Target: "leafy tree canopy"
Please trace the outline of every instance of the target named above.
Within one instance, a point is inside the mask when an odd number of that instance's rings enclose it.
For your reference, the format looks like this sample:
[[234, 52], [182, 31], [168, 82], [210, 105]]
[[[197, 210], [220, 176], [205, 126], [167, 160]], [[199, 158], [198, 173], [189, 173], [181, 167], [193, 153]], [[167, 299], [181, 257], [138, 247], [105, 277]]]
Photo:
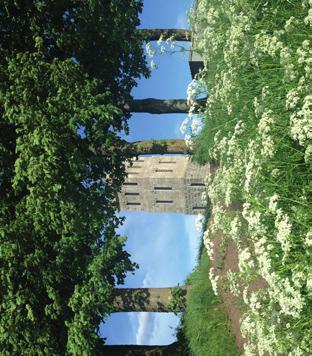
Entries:
[[103, 1], [38, 1], [4, 0], [0, 5], [0, 233], [0, 347], [3, 355], [58, 355], [65, 354], [82, 355], [97, 354], [103, 343], [98, 334], [99, 323], [111, 312], [112, 289], [116, 282], [122, 283], [127, 271], [133, 271], [135, 267], [124, 250], [124, 239], [116, 235], [115, 230], [121, 221], [116, 215], [115, 196], [123, 181], [125, 174], [124, 162], [133, 154], [132, 150], [118, 135], [119, 130], [126, 127], [126, 118], [115, 103], [128, 97], [136, 77], [147, 74], [140, 42], [134, 35], [142, 2], [117, 0]]

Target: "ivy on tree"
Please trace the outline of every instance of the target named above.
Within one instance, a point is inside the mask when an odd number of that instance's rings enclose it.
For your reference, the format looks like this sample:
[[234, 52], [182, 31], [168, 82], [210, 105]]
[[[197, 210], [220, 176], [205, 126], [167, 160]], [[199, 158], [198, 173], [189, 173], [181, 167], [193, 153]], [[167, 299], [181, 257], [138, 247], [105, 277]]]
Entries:
[[148, 74], [145, 64], [140, 41], [135, 33], [141, 2], [116, 0], [104, 1], [8, 1], [4, 0], [0, 5], [0, 263], [0, 347], [2, 355], [60, 355], [64, 354], [85, 355], [101, 353], [103, 342], [98, 335], [99, 324], [112, 310], [112, 291], [116, 282], [122, 283], [127, 271], [133, 271], [135, 267], [124, 250], [124, 239], [116, 235], [115, 230], [121, 221], [117, 218], [115, 197], [125, 177], [125, 161], [133, 155], [133, 148], [117, 136], [119, 131], [127, 128], [127, 116], [118, 107], [117, 103], [128, 100], [136, 77]]

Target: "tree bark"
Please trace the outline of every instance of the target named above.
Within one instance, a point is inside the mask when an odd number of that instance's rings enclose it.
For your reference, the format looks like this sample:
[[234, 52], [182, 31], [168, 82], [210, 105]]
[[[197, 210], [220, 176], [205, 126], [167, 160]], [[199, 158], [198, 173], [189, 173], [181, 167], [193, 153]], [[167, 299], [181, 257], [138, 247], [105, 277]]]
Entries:
[[152, 140], [138, 141], [131, 143], [136, 151], [138, 155], [151, 154], [187, 154], [189, 151], [186, 145], [184, 140], [180, 139], [170, 139], [166, 140]]
[[177, 341], [173, 343], [168, 345], [153, 345], [149, 346], [145, 345], [104, 345], [104, 355], [111, 356], [176, 356], [181, 355], [181, 347]]
[[[148, 98], [146, 99], [136, 99], [126, 102], [123, 106], [124, 110], [131, 112], [144, 112], [152, 114], [180, 113], [189, 113], [190, 107], [185, 99], [160, 99]], [[195, 101], [195, 109], [194, 113], [198, 112], [200, 109], [204, 108], [206, 104], [207, 98], [203, 98]]]
[[114, 312], [181, 312], [185, 310], [187, 294], [188, 292], [187, 286], [182, 286], [180, 288], [181, 294], [177, 301], [174, 300], [173, 293], [173, 288], [115, 288], [113, 293], [114, 297], [113, 304], [114, 308]]
[[173, 40], [176, 41], [190, 41], [191, 39], [191, 30], [185, 29], [137, 29], [137, 31], [145, 41], [158, 41], [162, 35], [163, 40], [165, 40], [173, 36]]

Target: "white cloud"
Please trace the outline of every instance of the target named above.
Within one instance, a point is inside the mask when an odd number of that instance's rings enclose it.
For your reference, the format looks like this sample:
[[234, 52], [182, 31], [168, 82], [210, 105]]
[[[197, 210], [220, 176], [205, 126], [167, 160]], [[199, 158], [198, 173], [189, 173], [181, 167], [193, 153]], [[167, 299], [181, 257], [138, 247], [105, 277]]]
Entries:
[[175, 315], [172, 313], [154, 313], [143, 312], [139, 313], [134, 313], [137, 318], [138, 327], [136, 334], [136, 345], [147, 345], [164, 344], [168, 344], [176, 340], [175, 334], [175, 330], [179, 323], [180, 317]]
[[151, 336], [149, 340], [150, 344], [168, 344], [173, 342], [176, 340], [175, 331], [179, 324], [180, 316], [177, 316], [172, 313], [159, 313], [155, 315], [155, 319], [153, 324], [153, 328]]
[[184, 225], [187, 237], [190, 255], [190, 262], [192, 266], [197, 259], [199, 247], [200, 243], [201, 233], [196, 230], [195, 222], [196, 216], [186, 216], [184, 220]]
[[178, 14], [176, 22], [175, 27], [179, 29], [184, 29], [188, 28], [188, 25], [187, 16], [186, 12], [181, 12], [183, 13]]
[[153, 318], [151, 314], [151, 313], [146, 312], [142, 312], [138, 314], [138, 328], [136, 334], [136, 344], [139, 345], [148, 345], [152, 333], [153, 327]]
[[144, 288], [148, 287], [152, 287], [153, 281], [153, 280], [150, 274], [148, 273], [150, 272], [147, 272], [142, 282], [142, 287]]

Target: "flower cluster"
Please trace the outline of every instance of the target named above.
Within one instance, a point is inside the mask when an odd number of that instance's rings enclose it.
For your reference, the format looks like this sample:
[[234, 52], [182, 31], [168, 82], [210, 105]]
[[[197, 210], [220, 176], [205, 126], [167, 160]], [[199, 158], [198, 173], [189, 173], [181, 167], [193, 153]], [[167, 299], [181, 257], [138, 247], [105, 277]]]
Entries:
[[218, 275], [214, 273], [214, 269], [212, 267], [209, 272], [209, 278], [211, 282], [213, 290], [215, 295], [218, 295], [218, 285], [219, 277]]
[[203, 84], [203, 80], [193, 79], [189, 84], [187, 88], [187, 103], [189, 106], [189, 110], [188, 115], [183, 121], [180, 127], [181, 133], [184, 134], [184, 138], [187, 146], [192, 150], [194, 138], [198, 136], [201, 131], [203, 126], [202, 117], [201, 115], [196, 113], [198, 109], [197, 99], [200, 95], [205, 89], [205, 85]]
[[174, 36], [169, 37], [165, 39], [164, 39], [163, 35], [161, 35], [158, 41], [156, 46], [153, 46], [151, 42], [147, 42], [145, 46], [145, 49], [148, 56], [151, 60], [150, 65], [152, 69], [157, 69], [158, 65], [155, 61], [156, 56], [158, 55], [162, 55], [168, 52], [169, 52], [175, 48], [175, 43]]

